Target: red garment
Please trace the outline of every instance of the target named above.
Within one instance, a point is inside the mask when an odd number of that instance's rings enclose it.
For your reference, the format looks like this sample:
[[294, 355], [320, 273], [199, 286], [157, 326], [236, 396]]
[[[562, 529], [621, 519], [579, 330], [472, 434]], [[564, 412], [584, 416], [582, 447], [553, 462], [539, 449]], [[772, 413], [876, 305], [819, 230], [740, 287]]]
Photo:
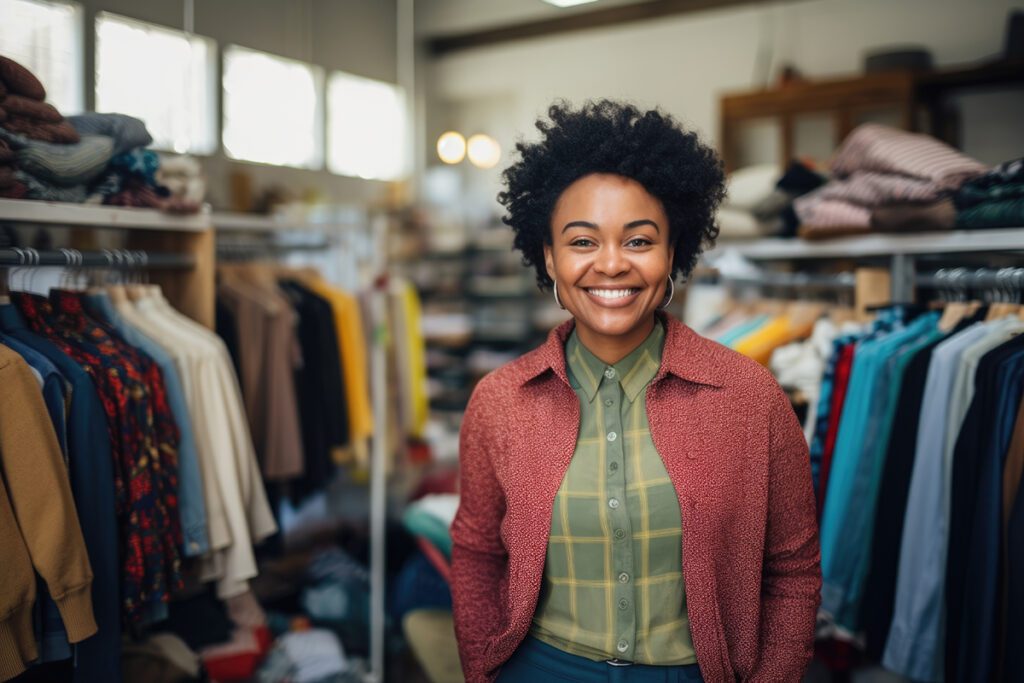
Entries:
[[[661, 367], [645, 394], [652, 438], [677, 491], [683, 522], [682, 563], [693, 642], [704, 681], [799, 681], [812, 654], [821, 579], [819, 547], [808, 451], [802, 430], [785, 394], [768, 371], [757, 363], [700, 336], [673, 318], [659, 314], [667, 329]], [[553, 500], [575, 450], [580, 415], [579, 401], [566, 376], [564, 345], [574, 323], [569, 321], [552, 331], [544, 345], [482, 379], [467, 408], [460, 440], [460, 506], [452, 526], [452, 591], [455, 628], [467, 683], [490, 682], [526, 636], [537, 605], [549, 535]]]
[[851, 370], [855, 353], [856, 343], [850, 343], [843, 347], [836, 365], [834, 378], [828, 426], [823, 453], [818, 494], [818, 513], [819, 521], [824, 508], [825, 498], [831, 465], [842, 411], [850, 379]]

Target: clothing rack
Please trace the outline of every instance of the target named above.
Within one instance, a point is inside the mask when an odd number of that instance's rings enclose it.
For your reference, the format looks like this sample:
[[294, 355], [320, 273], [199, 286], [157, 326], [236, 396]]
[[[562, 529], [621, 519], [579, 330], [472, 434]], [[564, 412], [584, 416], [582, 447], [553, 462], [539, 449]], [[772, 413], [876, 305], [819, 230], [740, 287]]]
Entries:
[[[387, 361], [386, 351], [389, 335], [387, 291], [387, 235], [390, 219], [388, 213], [376, 210], [358, 217], [349, 212], [339, 210], [314, 221], [292, 221], [280, 216], [255, 216], [233, 213], [214, 213], [211, 218], [216, 238], [215, 257], [226, 262], [273, 258], [301, 252], [313, 253], [333, 252], [360, 285], [370, 287], [369, 319], [365, 321], [371, 331], [369, 384], [371, 403], [375, 421], [370, 456], [370, 586], [369, 603], [370, 647], [369, 670], [363, 678], [368, 683], [381, 683], [384, 679], [386, 613], [385, 608], [386, 579], [387, 441], [383, 434], [388, 404]], [[368, 268], [367, 277], [356, 277], [364, 265]]]
[[0, 250], [0, 266], [19, 267], [36, 267], [51, 266], [75, 268], [134, 269], [189, 269], [195, 266], [195, 258], [187, 254], [118, 249], [97, 251], [81, 251], [73, 249], [41, 250], [14, 247]]

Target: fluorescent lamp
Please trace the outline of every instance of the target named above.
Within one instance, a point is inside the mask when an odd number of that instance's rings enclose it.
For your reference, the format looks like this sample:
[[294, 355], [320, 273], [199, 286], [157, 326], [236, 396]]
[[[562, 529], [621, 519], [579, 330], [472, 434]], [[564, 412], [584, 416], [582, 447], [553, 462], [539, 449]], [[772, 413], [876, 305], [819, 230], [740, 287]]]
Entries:
[[544, 0], [544, 2], [562, 8], [585, 4], [596, 2], [596, 0]]

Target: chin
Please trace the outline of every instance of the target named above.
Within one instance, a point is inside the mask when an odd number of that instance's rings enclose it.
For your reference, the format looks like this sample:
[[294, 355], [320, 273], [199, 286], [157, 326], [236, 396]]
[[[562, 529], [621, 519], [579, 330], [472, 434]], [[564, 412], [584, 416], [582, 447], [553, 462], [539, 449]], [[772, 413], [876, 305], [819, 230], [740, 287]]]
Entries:
[[589, 328], [594, 333], [609, 337], [622, 336], [626, 335], [642, 325], [648, 318], [648, 314], [639, 314], [629, 311], [619, 311], [612, 313], [595, 314], [576, 316], [577, 323]]

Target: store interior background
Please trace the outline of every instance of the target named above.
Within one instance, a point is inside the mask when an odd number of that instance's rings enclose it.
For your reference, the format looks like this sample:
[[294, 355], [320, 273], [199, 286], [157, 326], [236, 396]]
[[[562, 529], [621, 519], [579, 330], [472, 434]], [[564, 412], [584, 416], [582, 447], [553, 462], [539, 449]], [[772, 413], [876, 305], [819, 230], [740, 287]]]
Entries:
[[[862, 76], [866, 55], [881, 50], [926, 49], [935, 69], [981, 65], [1003, 54], [1010, 15], [1024, 11], [1023, 0], [833, 0], [672, 2], [668, 0], [603, 0], [564, 9], [533, 0], [76, 0], [81, 19], [81, 59], [71, 86], [80, 89], [83, 111], [96, 108], [95, 19], [104, 12], [181, 31], [191, 17], [193, 34], [216, 41], [210, 76], [214, 151], [191, 155], [200, 163], [206, 186], [205, 200], [214, 213], [246, 214], [259, 208], [278, 214], [282, 234], [290, 223], [313, 224], [328, 214], [357, 231], [384, 214], [389, 232], [382, 253], [366, 255], [373, 241], [356, 242], [365, 263], [356, 275], [346, 254], [290, 254], [288, 264], [311, 263], [334, 271], [347, 286], [369, 287], [376, 274], [407, 277], [416, 286], [422, 306], [430, 419], [421, 438], [429, 454], [413, 456], [401, 439], [389, 439], [387, 512], [391, 539], [400, 535], [409, 497], [422, 483], [451, 477], [456, 470], [458, 426], [472, 387], [481, 376], [539, 343], [564, 315], [511, 250], [511, 232], [500, 222], [500, 171], [512, 161], [516, 140], [535, 138], [534, 123], [557, 98], [577, 104], [602, 96], [664, 109], [715, 146], [721, 143], [720, 108], [723, 95], [776, 87], [784, 67], [794, 67], [808, 82]], [[231, 44], [397, 86], [404, 93], [407, 117], [391, 135], [402, 140], [399, 178], [367, 179], [330, 172], [321, 158], [311, 169], [242, 161], [227, 153], [220, 137], [223, 106], [221, 53]], [[1019, 78], [1011, 85], [952, 93], [947, 104], [962, 152], [990, 166], [1020, 156], [1024, 147], [1024, 91]], [[388, 680], [460, 680], [451, 633], [433, 633], [438, 640], [410, 648], [400, 624], [390, 624], [385, 670]], [[664, 10], [646, 19], [502, 40], [503, 30], [635, 5], [657, 6]], [[440, 162], [435, 144], [447, 131], [489, 135], [500, 148], [500, 159], [491, 168]], [[343, 473], [332, 493], [331, 511], [358, 526], [368, 523], [371, 498], [366, 471]], [[783, 162], [778, 123], [766, 120], [745, 127], [740, 137], [738, 166]], [[831, 118], [812, 115], [795, 124], [794, 145], [799, 155], [825, 167], [835, 148]], [[815, 661], [807, 680], [904, 681], [868, 662], [843, 679]], [[898, 125], [898, 111], [867, 111], [862, 120]], [[396, 559], [388, 550], [388, 577], [397, 573], [412, 544], [406, 538]], [[679, 297], [672, 311], [691, 320], [708, 320]], [[460, 45], [458, 38], [471, 34], [480, 44]], [[1024, 265], [1019, 255], [998, 265]], [[716, 251], [720, 255], [730, 244], [727, 235]], [[804, 263], [796, 261], [789, 270], [800, 274]], [[14, 4], [0, 0], [0, 12]], [[267, 88], [268, 107], [276, 94]]]

